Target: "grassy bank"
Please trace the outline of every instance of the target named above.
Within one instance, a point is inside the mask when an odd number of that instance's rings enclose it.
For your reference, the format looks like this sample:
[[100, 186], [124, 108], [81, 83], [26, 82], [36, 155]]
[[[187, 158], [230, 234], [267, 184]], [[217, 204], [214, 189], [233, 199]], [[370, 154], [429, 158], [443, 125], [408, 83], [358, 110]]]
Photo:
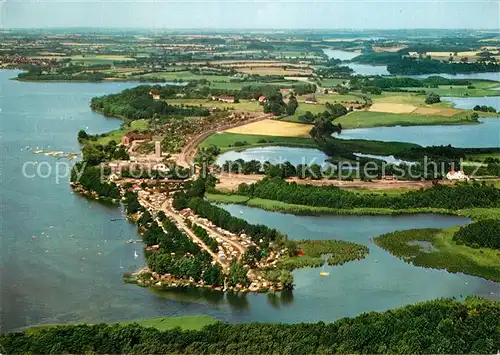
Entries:
[[441, 269], [445, 269], [450, 272], [461, 272], [467, 274], [481, 277], [495, 281], [500, 282], [500, 252], [494, 249], [482, 248], [473, 248], [456, 244], [452, 239], [454, 233], [460, 228], [455, 227], [446, 229], [418, 229], [403, 231], [398, 231], [377, 237], [374, 240], [377, 246], [381, 247], [408, 263], [429, 268]]
[[335, 120], [335, 123], [340, 123], [344, 129], [365, 128], [387, 126], [389, 127], [398, 125], [401, 126], [424, 125], [455, 125], [478, 124], [479, 122], [470, 118], [470, 113], [465, 112], [456, 114], [450, 117], [437, 115], [427, 115], [407, 113], [408, 114], [396, 113], [361, 111], [356, 111]]
[[373, 208], [334, 209], [334, 208], [310, 206], [306, 205], [291, 204], [273, 200], [257, 198], [249, 198], [248, 196], [236, 195], [230, 195], [206, 193], [205, 196], [210, 202], [233, 204], [240, 204], [269, 211], [298, 214], [306, 214], [313, 215], [317, 214], [346, 215], [394, 215], [424, 213], [432, 213], [463, 216], [473, 220], [490, 219], [500, 219], [500, 208], [473, 208], [457, 210], [430, 208], [403, 209]]
[[[204, 326], [217, 323], [219, 321], [209, 316], [203, 315], [198, 316], [167, 317], [165, 317], [146, 319], [141, 319], [129, 321], [119, 322], [116, 324], [124, 325], [133, 324], [137, 324], [143, 327], [154, 328], [162, 331], [165, 330], [169, 330], [178, 327], [184, 330], [201, 330]], [[26, 333], [33, 334], [39, 331], [60, 326], [59, 324], [45, 324], [30, 327], [26, 329]]]
[[278, 262], [277, 267], [286, 269], [291, 271], [292, 270], [304, 267], [322, 267], [325, 263], [325, 259], [329, 266], [343, 265], [344, 263], [363, 259], [368, 255], [369, 251], [368, 247], [350, 242], [338, 240], [301, 240], [296, 243], [297, 249], [301, 251], [304, 255], [291, 257], [285, 256]]
[[149, 128], [149, 124], [148, 120], [141, 119], [137, 120], [131, 121], [129, 125], [125, 124], [119, 129], [110, 131], [99, 135], [96, 141], [90, 141], [91, 143], [105, 145], [109, 143], [109, 141], [113, 140], [118, 143], [120, 143], [121, 138], [129, 132], [134, 131], [147, 131]]
[[[200, 147], [208, 147], [212, 145], [215, 145], [220, 148], [222, 152], [233, 150], [241, 150], [258, 147], [267, 146], [287, 146], [294, 147], [317, 148], [316, 144], [312, 138], [288, 137], [271, 136], [261, 135], [240, 134], [223, 132], [224, 133], [218, 133], [210, 136], [200, 144]], [[236, 142], [246, 143], [247, 144], [234, 146]]]

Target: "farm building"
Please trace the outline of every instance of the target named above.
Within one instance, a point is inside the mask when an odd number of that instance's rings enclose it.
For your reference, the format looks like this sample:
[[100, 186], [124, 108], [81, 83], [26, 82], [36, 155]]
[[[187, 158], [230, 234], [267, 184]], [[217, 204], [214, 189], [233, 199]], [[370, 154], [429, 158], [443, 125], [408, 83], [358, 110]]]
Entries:
[[463, 171], [458, 171], [450, 170], [446, 175], [446, 179], [451, 180], [467, 180], [470, 178], [466, 175], [465, 175]]
[[155, 100], [160, 100], [160, 94], [158, 90], [152, 89], [149, 91], [149, 95]]

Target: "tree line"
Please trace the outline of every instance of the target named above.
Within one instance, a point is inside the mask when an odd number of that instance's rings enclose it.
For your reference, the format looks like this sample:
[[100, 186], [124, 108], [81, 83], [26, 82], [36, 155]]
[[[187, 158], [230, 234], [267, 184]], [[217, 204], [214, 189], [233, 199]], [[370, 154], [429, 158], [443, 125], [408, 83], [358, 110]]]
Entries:
[[344, 318], [331, 323], [306, 323], [290, 324], [274, 323], [232, 324], [216, 323], [195, 331], [184, 331], [177, 329], [163, 331], [134, 324], [124, 325], [120, 324], [72, 325], [50, 327], [36, 331], [0, 334], [0, 343], [7, 354], [22, 354], [99, 353], [116, 354], [120, 353], [143, 354], [159, 353], [194, 354], [264, 354], [276, 353], [293, 354], [354, 353], [432, 353], [437, 354], [496, 353], [500, 345], [499, 321], [500, 317], [500, 302], [470, 296], [464, 301], [442, 299], [419, 303], [388, 311], [365, 313], [353, 318]]
[[454, 186], [435, 185], [431, 188], [408, 192], [395, 196], [391, 196], [372, 194], [365, 194], [359, 195], [353, 192], [347, 191], [334, 186], [318, 186], [298, 184], [294, 182], [289, 183], [277, 178], [266, 178], [252, 185], [242, 184], [237, 188], [237, 194], [246, 196], [274, 200], [294, 204], [325, 207], [341, 209], [364, 208], [388, 208], [393, 209], [432, 208], [440, 208], [453, 210], [473, 207], [492, 208], [500, 208], [500, 189], [484, 184], [475, 183], [471, 184], [465, 183]]
[[473, 248], [483, 247], [495, 249], [500, 249], [500, 220], [492, 219], [487, 219], [470, 224], [461, 228], [454, 234], [453, 239], [457, 244], [464, 244]]
[[465, 73], [490, 72], [500, 72], [500, 64], [491, 62], [487, 63], [483, 62], [469, 63], [451, 63], [425, 59], [419, 60], [407, 58], [403, 58], [399, 60], [388, 64], [387, 69], [391, 74], [406, 75], [435, 74], [434, 73], [458, 74]]

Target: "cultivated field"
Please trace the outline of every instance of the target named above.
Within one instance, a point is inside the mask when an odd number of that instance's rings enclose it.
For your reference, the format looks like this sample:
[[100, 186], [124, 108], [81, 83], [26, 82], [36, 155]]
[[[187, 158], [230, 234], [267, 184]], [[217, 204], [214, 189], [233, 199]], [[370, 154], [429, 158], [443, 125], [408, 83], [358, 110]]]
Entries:
[[376, 112], [398, 113], [411, 113], [415, 111], [416, 107], [410, 104], [387, 103], [375, 103], [370, 106], [369, 111]]
[[227, 130], [226, 132], [239, 134], [260, 135], [290, 137], [309, 137], [309, 134], [311, 127], [310, 125], [268, 119], [252, 123], [242, 126]]

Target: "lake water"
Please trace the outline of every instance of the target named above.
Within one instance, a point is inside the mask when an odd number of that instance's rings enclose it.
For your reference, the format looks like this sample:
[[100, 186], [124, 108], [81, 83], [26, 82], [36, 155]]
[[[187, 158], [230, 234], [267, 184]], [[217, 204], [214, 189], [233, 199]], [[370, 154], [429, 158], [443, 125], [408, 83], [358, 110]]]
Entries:
[[407, 77], [420, 78], [426, 78], [432, 76], [439, 76], [450, 79], [464, 79], [479, 80], [483, 80], [500, 81], [500, 72], [485, 72], [481, 73], [477, 73], [457, 74], [447, 74], [443, 73], [437, 74], [433, 74], [411, 75], [407, 75]]
[[[317, 269], [306, 269], [295, 272], [296, 288], [293, 293], [279, 296], [258, 294], [242, 296], [195, 290], [158, 293], [122, 282], [123, 272], [135, 270], [144, 265], [140, 244], [126, 244], [127, 239], [138, 239], [135, 227], [124, 219], [121, 208], [103, 205], [71, 193], [67, 178], [62, 178], [58, 183], [55, 176], [28, 178], [23, 175], [23, 164], [33, 162], [25, 172], [31, 175], [37, 165], [43, 175], [64, 161], [26, 151], [25, 146], [42, 146], [46, 149], [79, 152], [76, 133], [82, 128], [93, 134], [118, 128], [121, 121], [107, 118], [89, 111], [90, 97], [116, 92], [135, 85], [130, 83], [36, 83], [12, 81], [7, 79], [16, 75], [16, 71], [0, 71], [0, 112], [2, 153], [0, 157], [0, 210], [2, 221], [0, 264], [1, 274], [0, 331], [8, 331], [35, 324], [54, 323], [116, 321], [150, 317], [207, 314], [226, 322], [271, 321], [329, 321], [367, 311], [382, 310], [418, 301], [442, 297], [477, 294], [497, 298], [499, 284], [474, 277], [415, 267], [404, 263], [372, 245], [369, 238], [382, 233], [404, 228], [441, 227], [468, 222], [462, 218], [449, 216], [373, 217], [312, 217], [278, 214], [237, 206], [226, 206], [229, 210], [253, 221], [279, 227], [293, 238], [339, 238], [367, 243], [373, 251], [367, 260], [330, 269], [330, 278], [320, 278]], [[139, 251], [139, 258], [134, 258], [134, 250]]]
[[486, 119], [480, 119], [481, 124], [473, 125], [448, 125], [426, 126], [407, 126], [385, 127], [366, 128], [343, 130], [340, 135], [335, 134], [334, 136], [343, 139], [360, 139], [384, 141], [390, 142], [395, 141], [414, 143], [424, 146], [441, 145], [447, 145], [451, 144], [453, 147], [470, 148], [500, 147], [500, 118], [488, 118]]
[[[452, 102], [455, 108], [464, 109], [471, 109], [477, 105], [484, 106], [482, 105], [490, 106], [494, 107], [498, 112], [500, 109], [500, 96], [494, 96], [490, 97], [441, 97], [441, 100], [444, 101]], [[482, 114], [479, 111], [478, 114]]]
[[318, 149], [275, 146], [271, 146], [267, 147], [262, 147], [246, 149], [241, 151], [229, 151], [218, 156], [215, 163], [221, 166], [227, 161], [234, 161], [238, 159], [243, 159], [244, 161], [257, 160], [262, 163], [268, 161], [274, 164], [283, 163], [288, 161], [294, 165], [303, 164], [317, 164], [322, 165], [328, 157], [328, 156]]
[[330, 58], [338, 59], [344, 61], [352, 60], [354, 58], [362, 54], [360, 53], [352, 52], [348, 51], [331, 49], [323, 49], [323, 52]]
[[[353, 69], [355, 74], [362, 75], [391, 75], [387, 70], [387, 65], [374, 65], [354, 63], [346, 63], [345, 65]], [[351, 60], [360, 55], [360, 53], [345, 51], [341, 50], [323, 49], [323, 52], [330, 58], [334, 58], [339, 59], [344, 61]]]
[[[217, 157], [216, 162], [217, 165], [222, 166], [225, 162], [240, 159], [245, 161], [256, 160], [262, 163], [268, 161], [274, 164], [282, 163], [289, 161], [292, 165], [307, 164], [307, 165], [318, 164], [324, 166], [329, 165], [324, 161], [329, 157], [324, 153], [318, 149], [306, 148], [302, 148], [278, 146], [271, 146], [267, 147], [263, 147], [251, 148], [239, 151], [229, 151], [222, 154]], [[382, 160], [390, 164], [401, 164], [403, 163], [410, 164], [412, 163], [397, 159], [393, 156], [385, 156], [357, 153], [353, 155], [363, 158], [369, 158]]]
[[[409, 75], [400, 75], [405, 77], [422, 78], [426, 78], [430, 76], [439, 76], [451, 79], [468, 79], [500, 81], [500, 72], [486, 72], [484, 73], [450, 74], [441, 73], [435, 74]], [[376, 65], [353, 63], [345, 64], [353, 69], [356, 74], [368, 76], [369, 75], [390, 75], [386, 65]], [[352, 60], [361, 54], [349, 51], [328, 49], [327, 49], [323, 49], [323, 52], [330, 58], [336, 58], [345, 61]]]

